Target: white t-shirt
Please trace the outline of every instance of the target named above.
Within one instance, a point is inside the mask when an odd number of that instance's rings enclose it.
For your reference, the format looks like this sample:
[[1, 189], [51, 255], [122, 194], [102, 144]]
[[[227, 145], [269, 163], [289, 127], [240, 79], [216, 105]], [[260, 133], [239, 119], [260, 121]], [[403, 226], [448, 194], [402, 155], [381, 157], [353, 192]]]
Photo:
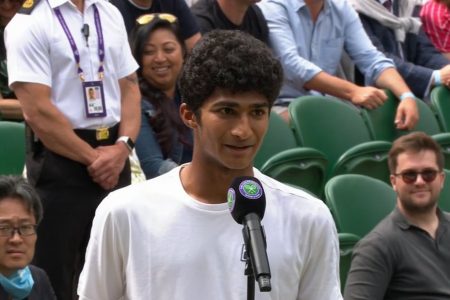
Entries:
[[[17, 13], [5, 29], [9, 81], [10, 85], [15, 82], [29, 82], [43, 84], [52, 88], [51, 101], [67, 118], [75, 128], [96, 128], [102, 126], [110, 126], [120, 121], [121, 105], [121, 96], [118, 80], [133, 73], [138, 66], [131, 53], [122, 16], [118, 10], [106, 0], [85, 0], [84, 15], [69, 0], [42, 0], [36, 6], [30, 15]], [[86, 118], [82, 84], [77, 72], [77, 68], [73, 53], [65, 33], [53, 10], [55, 6], [59, 8], [74, 39], [80, 55], [80, 64], [87, 82], [99, 80], [98, 74], [99, 62], [97, 34], [94, 17], [94, 2], [99, 11], [105, 47], [104, 72], [103, 86], [105, 97], [107, 116], [98, 118]], [[83, 24], [88, 24], [89, 28], [88, 46], [81, 30]]]
[[[209, 205], [199, 202], [188, 195], [181, 184], [178, 167], [170, 172], [151, 180], [124, 188], [110, 194], [99, 206], [94, 219], [84, 267], [79, 281], [78, 292], [81, 300], [149, 300], [153, 299], [220, 300], [247, 299], [247, 279], [244, 274], [245, 264], [241, 259], [243, 246], [242, 227], [233, 220], [226, 204]], [[336, 229], [329, 210], [323, 203], [302, 191], [284, 185], [262, 174], [254, 168], [255, 175], [262, 183], [266, 196], [266, 210], [262, 222], [267, 236], [267, 251], [271, 272], [272, 292], [260, 294], [257, 282], [255, 286], [255, 299], [302, 300], [314, 300], [341, 299], [338, 271], [339, 250]]]

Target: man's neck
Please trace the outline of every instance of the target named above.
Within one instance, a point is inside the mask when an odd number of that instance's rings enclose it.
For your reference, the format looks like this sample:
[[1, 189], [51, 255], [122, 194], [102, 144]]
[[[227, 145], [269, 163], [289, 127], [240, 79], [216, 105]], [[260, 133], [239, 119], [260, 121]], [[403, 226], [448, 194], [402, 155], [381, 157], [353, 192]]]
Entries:
[[84, 12], [84, 8], [85, 0], [71, 0], [72, 3], [76, 6], [79, 11], [83, 13]]
[[413, 212], [406, 210], [399, 204], [399, 209], [403, 216], [412, 224], [416, 226], [429, 233], [429, 234], [433, 239], [435, 238], [437, 229], [439, 225], [439, 219], [437, 213], [437, 208], [435, 207], [429, 211], [423, 212]]
[[180, 175], [181, 180], [183, 187], [188, 194], [195, 199], [203, 203], [212, 204], [216, 204], [225, 203], [227, 200], [227, 192], [234, 178], [240, 176], [253, 176], [253, 168], [249, 168], [248, 170], [219, 170], [215, 167], [210, 167], [198, 164], [197, 164], [193, 158], [193, 162], [182, 169]]
[[243, 22], [246, 13], [249, 7], [249, 6], [238, 1], [232, 0], [217, 0], [219, 6], [224, 14], [229, 20], [231, 22], [237, 26], [241, 25]]
[[316, 22], [319, 15], [324, 6], [324, 0], [306, 0], [304, 1], [310, 12], [313, 23], [315, 23]]

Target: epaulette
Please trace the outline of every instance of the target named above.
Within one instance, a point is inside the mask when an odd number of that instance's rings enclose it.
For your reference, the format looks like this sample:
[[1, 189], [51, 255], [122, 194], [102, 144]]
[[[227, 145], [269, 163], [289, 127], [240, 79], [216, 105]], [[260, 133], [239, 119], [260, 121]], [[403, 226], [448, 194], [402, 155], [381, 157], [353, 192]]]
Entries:
[[41, 1], [39, 0], [25, 0], [25, 1], [22, 6], [19, 10], [18, 13], [23, 14], [27, 14], [27, 15], [31, 14], [31, 13], [39, 2]]

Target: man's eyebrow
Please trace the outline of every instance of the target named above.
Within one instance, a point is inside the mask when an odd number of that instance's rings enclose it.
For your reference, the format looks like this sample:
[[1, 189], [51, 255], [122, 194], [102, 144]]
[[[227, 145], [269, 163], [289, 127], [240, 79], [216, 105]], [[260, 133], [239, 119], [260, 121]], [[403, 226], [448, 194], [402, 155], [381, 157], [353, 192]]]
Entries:
[[[234, 107], [238, 107], [240, 106], [240, 102], [239, 101], [235, 101], [223, 100], [224, 101], [220, 101], [213, 104], [213, 107], [221, 106]], [[268, 102], [262, 101], [258, 103], [251, 104], [250, 107], [255, 108], [262, 108], [269, 107], [269, 104], [267, 103]]]

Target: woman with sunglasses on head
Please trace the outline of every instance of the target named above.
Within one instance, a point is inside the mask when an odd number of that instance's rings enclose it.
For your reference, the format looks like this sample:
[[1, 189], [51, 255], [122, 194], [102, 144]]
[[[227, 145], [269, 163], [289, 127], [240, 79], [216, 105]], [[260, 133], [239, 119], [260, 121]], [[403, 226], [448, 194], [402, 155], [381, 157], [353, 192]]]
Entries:
[[182, 67], [186, 50], [183, 40], [179, 33], [177, 20], [175, 16], [168, 14], [148, 14], [137, 18], [137, 25], [131, 35], [131, 47], [135, 58], [140, 66], [138, 73], [140, 89], [143, 98], [141, 104], [142, 115], [140, 132], [136, 142], [136, 151], [143, 170], [147, 179], [158, 176], [174, 168], [180, 164], [191, 160], [192, 154], [192, 138], [189, 129], [182, 123], [178, 112], [181, 101], [177, 86], [177, 79]]
[[0, 176], [0, 299], [15, 300], [57, 300], [46, 273], [43, 270], [29, 264], [33, 258], [36, 240], [36, 226], [42, 218], [42, 208], [41, 203], [37, 194], [34, 190], [23, 178], [12, 176]]
[[6, 26], [20, 8], [24, 0], [0, 0], [0, 119], [7, 119], [22, 120], [23, 118], [21, 107], [13, 92], [8, 88], [8, 78], [6, 64], [6, 50], [4, 42], [4, 30]]

